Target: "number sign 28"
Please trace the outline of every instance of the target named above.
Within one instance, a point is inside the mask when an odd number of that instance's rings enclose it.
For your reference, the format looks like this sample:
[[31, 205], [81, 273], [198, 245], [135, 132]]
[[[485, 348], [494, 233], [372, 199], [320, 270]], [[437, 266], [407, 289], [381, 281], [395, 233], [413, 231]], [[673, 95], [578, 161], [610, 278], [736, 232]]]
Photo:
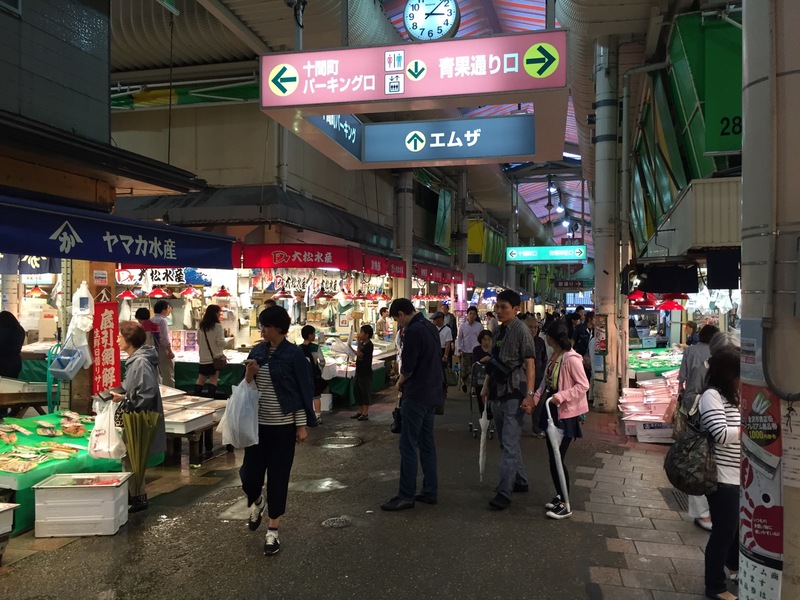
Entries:
[[733, 117], [724, 117], [720, 119], [721, 128], [720, 133], [721, 136], [740, 135], [742, 134], [742, 120], [741, 116], [737, 116]]

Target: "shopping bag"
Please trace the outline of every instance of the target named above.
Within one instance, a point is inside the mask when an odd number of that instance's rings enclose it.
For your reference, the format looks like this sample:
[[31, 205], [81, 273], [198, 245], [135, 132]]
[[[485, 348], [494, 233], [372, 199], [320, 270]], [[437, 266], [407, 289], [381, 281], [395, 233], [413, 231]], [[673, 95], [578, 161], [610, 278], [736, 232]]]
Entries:
[[238, 385], [234, 386], [223, 417], [216, 430], [222, 434], [222, 444], [231, 445], [237, 448], [245, 448], [257, 444], [259, 440], [258, 429], [258, 415], [259, 393], [254, 381], [250, 383], [243, 381]]
[[459, 379], [458, 372], [452, 369], [446, 368], [444, 371], [446, 382], [448, 386], [454, 386], [458, 385]]
[[90, 435], [88, 445], [88, 453], [92, 458], [103, 459], [119, 459], [126, 455], [126, 447], [122, 438], [115, 425], [115, 413], [118, 405], [112, 401], [95, 400], [94, 407], [96, 414], [94, 427]]

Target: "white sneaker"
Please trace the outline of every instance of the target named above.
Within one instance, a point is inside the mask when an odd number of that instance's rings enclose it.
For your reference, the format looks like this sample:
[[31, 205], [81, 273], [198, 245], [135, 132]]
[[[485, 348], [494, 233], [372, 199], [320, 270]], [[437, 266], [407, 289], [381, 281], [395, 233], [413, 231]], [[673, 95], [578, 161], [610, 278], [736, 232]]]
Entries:
[[278, 553], [281, 545], [277, 531], [269, 530], [265, 537], [265, 541], [263, 550], [265, 555], [272, 555]]
[[261, 523], [263, 513], [266, 507], [266, 503], [262, 494], [258, 500], [251, 505], [250, 509], [250, 513], [248, 521], [249, 530], [253, 531], [257, 530]]

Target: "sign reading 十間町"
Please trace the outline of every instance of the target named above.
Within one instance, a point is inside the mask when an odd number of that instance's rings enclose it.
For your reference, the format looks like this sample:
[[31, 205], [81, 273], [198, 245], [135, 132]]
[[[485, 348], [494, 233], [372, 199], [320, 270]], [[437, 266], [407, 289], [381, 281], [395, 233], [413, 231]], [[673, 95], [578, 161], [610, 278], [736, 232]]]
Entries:
[[550, 263], [579, 262], [587, 260], [587, 250], [585, 245], [577, 245], [575, 246], [541, 246], [519, 247], [509, 247], [506, 251], [506, 261], [511, 262], [536, 263]]

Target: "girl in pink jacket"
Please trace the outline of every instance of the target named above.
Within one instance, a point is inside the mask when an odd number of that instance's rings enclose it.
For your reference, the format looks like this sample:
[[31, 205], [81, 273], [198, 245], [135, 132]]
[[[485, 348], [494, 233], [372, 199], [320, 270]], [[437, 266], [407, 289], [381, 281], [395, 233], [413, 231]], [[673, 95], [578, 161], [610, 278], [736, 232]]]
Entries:
[[[558, 429], [564, 433], [559, 449], [567, 487], [569, 493], [569, 476], [565, 462], [566, 451], [573, 439], [582, 437], [580, 422], [580, 416], [588, 412], [587, 392], [590, 386], [584, 369], [582, 356], [573, 350], [566, 326], [561, 320], [552, 324], [546, 332], [546, 342], [554, 351], [547, 366], [544, 379], [534, 396], [534, 403], [541, 401], [548, 402], [547, 407]], [[555, 519], [564, 519], [571, 516], [571, 511], [562, 500], [565, 492], [561, 488], [552, 445], [548, 443], [550, 471], [557, 495], [544, 506], [548, 509], [547, 517]], [[546, 430], [548, 417], [546, 412], [542, 410], [539, 426], [542, 430]]]

